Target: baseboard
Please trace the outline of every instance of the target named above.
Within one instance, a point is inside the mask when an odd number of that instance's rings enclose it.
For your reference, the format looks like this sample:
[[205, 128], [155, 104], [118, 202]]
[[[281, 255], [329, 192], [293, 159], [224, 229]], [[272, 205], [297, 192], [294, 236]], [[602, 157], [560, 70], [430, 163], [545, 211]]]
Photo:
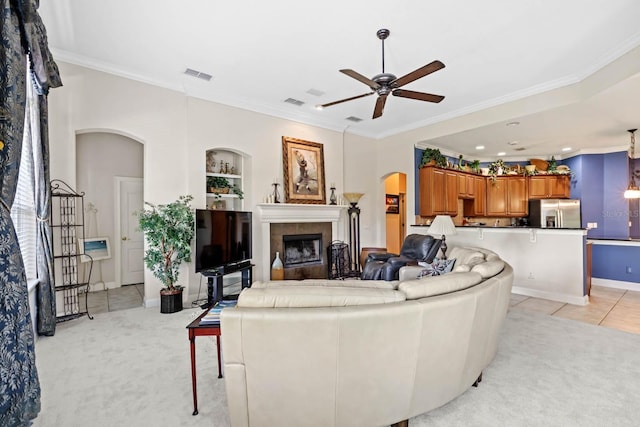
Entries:
[[148, 298], [147, 299], [145, 295], [143, 306], [144, 305], [145, 308], [158, 307], [160, 306], [160, 298], [154, 298], [152, 299]]
[[555, 301], [567, 303], [575, 305], [579, 305], [583, 306], [588, 304], [589, 300], [588, 296], [581, 296], [583, 297], [569, 295], [551, 292], [536, 290], [524, 287], [512, 286], [512, 293]]
[[608, 279], [596, 278], [591, 278], [592, 285], [607, 287], [612, 288], [629, 290], [636, 291], [640, 291], [640, 283], [632, 282], [620, 281]]

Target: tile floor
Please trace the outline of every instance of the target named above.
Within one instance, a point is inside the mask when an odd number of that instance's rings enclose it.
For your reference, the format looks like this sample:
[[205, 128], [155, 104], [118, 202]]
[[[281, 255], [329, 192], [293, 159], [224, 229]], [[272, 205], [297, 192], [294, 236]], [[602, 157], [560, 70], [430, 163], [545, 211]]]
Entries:
[[94, 292], [90, 292], [87, 297], [87, 306], [90, 315], [139, 307], [143, 306], [144, 284], [137, 284], [135, 285], [128, 285], [117, 288]]
[[[586, 307], [515, 294], [511, 295], [511, 309], [543, 313], [553, 316], [561, 317], [634, 333], [640, 334], [640, 292], [597, 286], [592, 286], [591, 291], [590, 302]], [[90, 314], [102, 313], [138, 307], [142, 306], [144, 288], [143, 284], [124, 286], [120, 288], [88, 293], [88, 305]]]
[[520, 295], [512, 294], [511, 301], [511, 309], [536, 312], [584, 322], [633, 333], [640, 334], [640, 292], [592, 285], [589, 305], [580, 306]]

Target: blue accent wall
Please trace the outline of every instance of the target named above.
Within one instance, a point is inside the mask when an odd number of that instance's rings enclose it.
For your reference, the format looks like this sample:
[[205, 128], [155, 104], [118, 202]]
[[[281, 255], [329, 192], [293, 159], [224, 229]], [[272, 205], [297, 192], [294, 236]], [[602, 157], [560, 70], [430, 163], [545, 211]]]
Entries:
[[[592, 277], [620, 281], [640, 283], [640, 252], [640, 246], [628, 246], [596, 245], [594, 244], [592, 248]], [[631, 267], [631, 273], [627, 273], [627, 267]]]
[[419, 179], [419, 168], [424, 150], [414, 147], [414, 168], [415, 172], [414, 177], [414, 182], [415, 206], [414, 204], [415, 215], [419, 215], [420, 197], [420, 193], [419, 188], [420, 190]]
[[604, 222], [604, 229], [603, 233], [606, 238], [619, 239], [627, 239], [629, 236], [629, 204], [627, 199], [623, 196], [629, 182], [629, 170], [628, 155], [626, 151], [625, 152], [611, 153], [604, 155], [604, 160], [603, 183], [604, 187], [603, 196], [603, 210], [602, 214]]

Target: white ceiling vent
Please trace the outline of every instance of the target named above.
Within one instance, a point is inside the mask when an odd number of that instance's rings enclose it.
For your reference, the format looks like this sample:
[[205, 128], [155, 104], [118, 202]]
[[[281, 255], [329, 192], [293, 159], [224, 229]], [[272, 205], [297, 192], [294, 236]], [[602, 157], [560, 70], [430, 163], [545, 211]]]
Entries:
[[198, 71], [193, 69], [187, 68], [184, 72], [184, 74], [197, 78], [207, 81], [211, 80], [213, 76], [209, 74], [201, 72]]
[[363, 121], [363, 119], [354, 116], [350, 116], [345, 119], [356, 123]]
[[317, 89], [312, 88], [308, 90], [307, 89], [306, 93], [316, 96], [320, 96], [324, 95], [325, 92], [322, 91]]
[[304, 102], [293, 98], [286, 98], [288, 99], [284, 100], [285, 103], [289, 103], [297, 106], [301, 106], [304, 105]]

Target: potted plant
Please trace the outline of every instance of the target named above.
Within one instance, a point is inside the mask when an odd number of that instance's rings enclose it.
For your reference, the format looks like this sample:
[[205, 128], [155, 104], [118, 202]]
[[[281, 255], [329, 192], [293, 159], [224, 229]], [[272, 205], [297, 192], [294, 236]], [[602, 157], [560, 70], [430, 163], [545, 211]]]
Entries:
[[425, 148], [421, 161], [420, 167], [423, 167], [427, 165], [433, 165], [441, 167], [446, 167], [448, 162], [446, 157], [442, 154], [439, 149]]
[[489, 164], [489, 174], [491, 181], [495, 184], [497, 175], [502, 175], [504, 170], [507, 167], [502, 159], [499, 159]]
[[229, 182], [227, 178], [215, 176], [209, 176], [206, 183], [208, 192], [215, 194], [216, 200], [221, 198], [220, 194], [227, 194], [230, 192], [237, 195], [241, 199], [243, 199], [244, 195], [242, 190], [236, 185]]
[[139, 228], [145, 235], [147, 246], [144, 257], [145, 265], [164, 286], [160, 291], [161, 303], [161, 313], [172, 313], [182, 310], [182, 287], [177, 285], [180, 265], [184, 261], [189, 263], [191, 256], [191, 242], [194, 236], [194, 214], [190, 204], [192, 195], [181, 196], [174, 202], [164, 205], [154, 205], [150, 203], [144, 203], [148, 208], [138, 212], [138, 218]]
[[480, 173], [480, 161], [478, 160], [473, 160], [470, 165], [471, 170], [475, 173]]

